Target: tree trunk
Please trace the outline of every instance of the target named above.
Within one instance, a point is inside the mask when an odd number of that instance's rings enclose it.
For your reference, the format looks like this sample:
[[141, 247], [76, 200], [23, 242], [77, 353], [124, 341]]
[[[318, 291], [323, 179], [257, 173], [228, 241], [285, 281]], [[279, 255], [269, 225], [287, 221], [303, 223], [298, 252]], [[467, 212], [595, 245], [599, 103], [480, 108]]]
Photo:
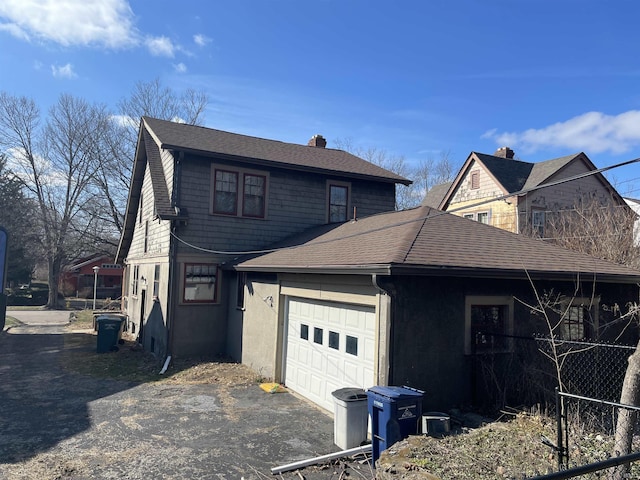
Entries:
[[[628, 365], [623, 384], [620, 400], [621, 404], [633, 406], [640, 406], [640, 342], [639, 342], [634, 353], [628, 358]], [[631, 453], [632, 443], [637, 416], [637, 411], [619, 408], [615, 437], [614, 449], [612, 456], [621, 456]], [[629, 471], [629, 464], [625, 464], [614, 468], [609, 475], [608, 480], [624, 480]]]
[[56, 258], [49, 260], [48, 269], [48, 283], [49, 289], [48, 296], [48, 300], [45, 308], [50, 309], [59, 309], [58, 300], [59, 287], [58, 283], [60, 278], [61, 266], [61, 261]]

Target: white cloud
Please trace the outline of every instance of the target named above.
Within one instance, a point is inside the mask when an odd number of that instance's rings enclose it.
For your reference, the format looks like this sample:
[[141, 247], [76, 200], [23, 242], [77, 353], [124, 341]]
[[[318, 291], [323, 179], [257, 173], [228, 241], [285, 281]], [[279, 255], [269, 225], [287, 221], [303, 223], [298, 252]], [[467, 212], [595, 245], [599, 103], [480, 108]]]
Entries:
[[1, 0], [0, 5], [0, 29], [6, 31], [19, 38], [28, 39], [32, 36], [39, 39], [56, 43], [66, 46], [79, 45], [83, 46], [96, 45], [111, 48], [121, 48], [138, 44], [138, 35], [133, 25], [134, 16], [127, 0]]
[[640, 110], [631, 110], [617, 115], [609, 115], [599, 112], [590, 112], [579, 115], [563, 122], [559, 122], [539, 129], [530, 129], [520, 132], [499, 132], [495, 129], [486, 132], [481, 137], [495, 140], [499, 146], [505, 145], [522, 150], [527, 153], [531, 153], [541, 149], [550, 148], [562, 148], [589, 153], [609, 152], [615, 154], [622, 154], [640, 145]]
[[56, 78], [76, 78], [77, 74], [74, 72], [73, 67], [70, 63], [65, 64], [67, 65], [61, 66], [52, 65], [51, 67], [53, 76]]
[[145, 43], [148, 49], [152, 55], [157, 56], [164, 56], [168, 57], [173, 58], [175, 53], [176, 48], [172, 42], [169, 38], [164, 36], [158, 37], [146, 37]]
[[26, 31], [19, 26], [13, 23], [0, 23], [0, 31], [5, 31], [15, 37], [26, 41], [30, 41], [30, 38]]
[[211, 43], [212, 40], [204, 35], [200, 34], [197, 34], [193, 36], [193, 38], [194, 42], [198, 45], [202, 47], [206, 46], [207, 44]]
[[176, 72], [179, 73], [185, 73], [187, 72], [187, 68], [185, 64], [183, 63], [179, 63], [173, 65]]
[[110, 120], [114, 123], [119, 126], [133, 129], [137, 130], [139, 126], [139, 122], [130, 116], [124, 115], [111, 115]]

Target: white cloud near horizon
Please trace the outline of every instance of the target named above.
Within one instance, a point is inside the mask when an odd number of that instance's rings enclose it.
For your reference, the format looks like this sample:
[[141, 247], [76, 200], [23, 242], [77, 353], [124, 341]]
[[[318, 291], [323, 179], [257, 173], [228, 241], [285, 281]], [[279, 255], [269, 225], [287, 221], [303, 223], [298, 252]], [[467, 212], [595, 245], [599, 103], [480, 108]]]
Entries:
[[640, 110], [631, 110], [617, 115], [608, 115], [601, 112], [588, 112], [560, 122], [538, 129], [530, 129], [520, 132], [499, 132], [495, 129], [485, 132], [481, 137], [494, 140], [500, 146], [507, 146], [520, 149], [526, 153], [530, 153], [547, 148], [562, 148], [589, 153], [596, 153], [609, 152], [613, 154], [622, 154], [640, 145]]
[[65, 46], [82, 46], [97, 45], [115, 49], [129, 47], [138, 43], [138, 35], [133, 24], [135, 18], [127, 0], [1, 0], [0, 5], [0, 29], [24, 40], [35, 38], [45, 41], [50, 41]]
[[55, 78], [67, 78], [69, 79], [78, 77], [73, 68], [73, 67], [69, 62], [65, 65], [61, 66], [52, 65], [51, 67], [52, 73]]
[[174, 70], [178, 73], [185, 73], [187, 72], [187, 68], [185, 64], [183, 63], [173, 64]]

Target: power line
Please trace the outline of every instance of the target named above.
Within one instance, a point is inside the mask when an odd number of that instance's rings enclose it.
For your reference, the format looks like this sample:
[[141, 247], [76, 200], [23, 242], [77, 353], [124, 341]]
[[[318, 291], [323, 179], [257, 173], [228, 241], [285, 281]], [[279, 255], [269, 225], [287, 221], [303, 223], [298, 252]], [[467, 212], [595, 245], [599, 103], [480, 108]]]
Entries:
[[[372, 229], [323, 241], [316, 241], [313, 245], [320, 245], [388, 229], [415, 222], [424, 221], [435, 217], [485, 205], [496, 201], [505, 200], [512, 197], [524, 195], [542, 189], [559, 185], [584, 178], [617, 168], [640, 162], [640, 158], [630, 160], [598, 169], [571, 176], [566, 178], [510, 193], [493, 197], [462, 207], [455, 208], [447, 211], [436, 211], [426, 216], [422, 216]], [[171, 234], [175, 239], [189, 247], [206, 253], [235, 256], [246, 255], [263, 254], [292, 249], [300, 247], [305, 244], [300, 244], [270, 249], [239, 251], [231, 251], [207, 249], [187, 242], [171, 232]]]

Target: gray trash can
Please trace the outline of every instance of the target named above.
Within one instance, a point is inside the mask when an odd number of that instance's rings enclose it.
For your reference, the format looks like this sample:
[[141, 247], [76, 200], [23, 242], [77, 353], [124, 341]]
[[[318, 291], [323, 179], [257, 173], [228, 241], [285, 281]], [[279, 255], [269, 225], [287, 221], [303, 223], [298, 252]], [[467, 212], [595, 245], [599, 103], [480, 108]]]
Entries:
[[357, 388], [343, 388], [332, 392], [334, 399], [334, 444], [345, 450], [357, 447], [364, 443], [367, 439], [368, 416], [367, 395], [363, 389]]

